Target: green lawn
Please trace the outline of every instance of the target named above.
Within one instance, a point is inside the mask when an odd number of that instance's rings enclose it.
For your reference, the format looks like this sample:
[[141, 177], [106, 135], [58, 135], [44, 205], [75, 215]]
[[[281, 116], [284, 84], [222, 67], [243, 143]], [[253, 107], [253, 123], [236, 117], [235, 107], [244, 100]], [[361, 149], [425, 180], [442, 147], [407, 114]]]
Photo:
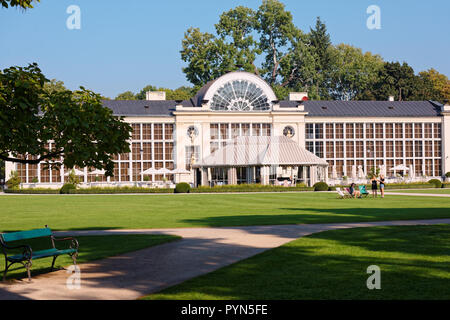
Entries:
[[450, 188], [442, 188], [440, 189], [436, 188], [434, 188], [432, 189], [411, 190], [386, 190], [386, 192], [390, 192], [390, 191], [394, 192], [409, 193], [417, 193], [436, 194], [450, 194]]
[[[146, 299], [263, 299], [442, 299], [450, 300], [450, 224], [437, 226], [387, 227], [361, 228], [323, 232], [299, 239], [278, 248], [271, 250], [208, 274], [190, 280], [147, 297]], [[378, 265], [381, 270], [381, 290], [368, 290], [366, 284], [369, 275], [366, 271], [369, 265]]]
[[394, 196], [388, 196], [383, 199], [337, 199], [336, 193], [277, 193], [255, 194], [202, 194], [180, 195], [83, 195], [61, 196], [56, 195], [38, 196], [29, 195], [25, 196], [0, 196], [0, 231], [24, 230], [42, 227], [46, 225], [56, 230], [141, 228], [196, 227], [314, 223], [393, 220], [443, 218], [450, 218], [450, 198]]
[[[172, 241], [179, 239], [179, 237], [167, 235], [114, 235], [110, 236], [86, 236], [76, 237], [79, 243], [79, 255], [76, 263], [92, 261], [149, 247]], [[33, 260], [32, 272], [32, 276], [43, 273], [50, 272], [52, 257], [48, 258]], [[43, 249], [47, 249], [51, 247], [51, 243], [49, 238], [40, 238], [23, 241], [18, 241], [12, 244], [18, 244], [25, 243], [30, 245], [34, 251]], [[22, 278], [27, 277], [25, 268], [21, 264], [16, 264], [9, 269], [7, 275], [7, 279], [16, 278]], [[64, 255], [57, 258], [55, 267], [66, 266], [73, 264], [71, 259], [68, 255]], [[4, 257], [1, 253], [0, 260], [0, 282], [3, 277], [4, 265]], [[61, 242], [56, 245], [59, 248], [67, 248]]]

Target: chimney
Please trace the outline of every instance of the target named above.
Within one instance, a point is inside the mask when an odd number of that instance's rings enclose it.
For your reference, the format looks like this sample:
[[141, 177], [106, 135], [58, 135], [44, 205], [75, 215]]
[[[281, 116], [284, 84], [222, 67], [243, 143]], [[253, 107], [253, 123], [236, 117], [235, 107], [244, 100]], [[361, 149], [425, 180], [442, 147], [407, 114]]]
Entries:
[[151, 100], [153, 101], [158, 100], [156, 101], [166, 100], [166, 92], [162, 91], [147, 91], [146, 94], [146, 100]]
[[289, 101], [304, 101], [308, 100], [308, 93], [306, 92], [290, 92], [289, 95]]
[[394, 101], [395, 101], [395, 100], [394, 96], [389, 96], [389, 97], [388, 101], [392, 101], [390, 102]]

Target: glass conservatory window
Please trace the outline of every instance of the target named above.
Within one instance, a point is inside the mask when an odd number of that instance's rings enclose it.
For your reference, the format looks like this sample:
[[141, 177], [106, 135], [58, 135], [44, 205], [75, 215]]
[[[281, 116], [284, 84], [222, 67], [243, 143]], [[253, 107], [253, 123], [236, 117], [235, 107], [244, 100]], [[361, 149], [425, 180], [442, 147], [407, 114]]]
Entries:
[[270, 109], [270, 105], [267, 97], [264, 93], [263, 90], [254, 84], [246, 80], [233, 80], [225, 84], [217, 90], [212, 99], [211, 105], [211, 109], [225, 111], [265, 111]]

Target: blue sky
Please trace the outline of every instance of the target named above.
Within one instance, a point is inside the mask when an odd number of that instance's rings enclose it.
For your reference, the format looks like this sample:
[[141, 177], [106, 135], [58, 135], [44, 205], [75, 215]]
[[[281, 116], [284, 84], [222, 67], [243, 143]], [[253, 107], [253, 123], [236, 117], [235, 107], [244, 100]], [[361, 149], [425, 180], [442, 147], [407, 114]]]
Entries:
[[[181, 70], [184, 65], [180, 57], [181, 42], [184, 33], [190, 26], [199, 27], [203, 31], [213, 32], [219, 16], [223, 12], [239, 5], [243, 5], [256, 9], [262, 1], [168, 0], [163, 1], [141, 0], [42, 0], [34, 8], [25, 12], [18, 9], [0, 9], [0, 68], [37, 62], [47, 77], [64, 81], [67, 87], [74, 89], [81, 85], [113, 98], [119, 93], [128, 90], [137, 91], [148, 84], [173, 88], [189, 84]], [[380, 55], [386, 60], [406, 61], [418, 72], [432, 67], [450, 77], [450, 21], [447, 16], [450, 11], [450, 0], [409, 1], [403, 0], [284, 0], [287, 10], [292, 12], [295, 24], [303, 30], [308, 31], [310, 26], [314, 25], [316, 16], [320, 16], [327, 25], [333, 43], [348, 43]], [[366, 26], [367, 17], [366, 8], [373, 3], [381, 8], [381, 30], [369, 30]], [[66, 28], [66, 21], [69, 16], [66, 12], [67, 7], [74, 4], [81, 8], [81, 30], [70, 30]]]

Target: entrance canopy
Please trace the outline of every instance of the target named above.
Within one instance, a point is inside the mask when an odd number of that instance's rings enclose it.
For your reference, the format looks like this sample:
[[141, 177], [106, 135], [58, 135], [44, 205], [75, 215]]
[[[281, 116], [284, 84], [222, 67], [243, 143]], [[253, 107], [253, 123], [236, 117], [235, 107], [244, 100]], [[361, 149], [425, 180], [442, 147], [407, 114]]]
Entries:
[[265, 136], [246, 136], [236, 138], [228, 142], [226, 146], [218, 150], [198, 163], [193, 167], [237, 167], [260, 166], [272, 166], [276, 165], [283, 166], [328, 166], [327, 162], [301, 147], [294, 141], [288, 137], [282, 136], [271, 137]]

